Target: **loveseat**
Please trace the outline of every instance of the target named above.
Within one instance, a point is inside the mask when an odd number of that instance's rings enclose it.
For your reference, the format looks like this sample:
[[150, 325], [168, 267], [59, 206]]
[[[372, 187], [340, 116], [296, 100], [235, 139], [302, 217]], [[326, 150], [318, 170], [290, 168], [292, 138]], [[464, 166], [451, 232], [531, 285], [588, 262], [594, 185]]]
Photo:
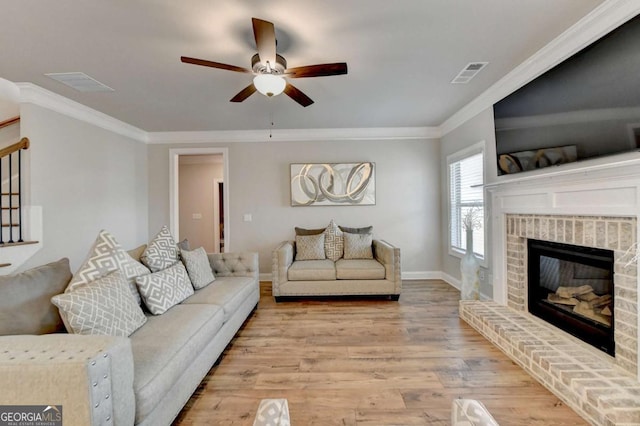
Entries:
[[[400, 257], [400, 249], [383, 240], [373, 239], [371, 227], [363, 228], [351, 228], [339, 227], [332, 221], [326, 229], [308, 230], [296, 228], [296, 241], [282, 241], [272, 253], [272, 294], [278, 302], [292, 298], [324, 296], [370, 296], [385, 297], [392, 300], [398, 300], [402, 289]], [[358, 244], [369, 245], [363, 251], [361, 246], [350, 250], [350, 245], [354, 245], [354, 240]], [[301, 243], [305, 248], [305, 252], [311, 246], [311, 254], [300, 253]]]
[[[39, 335], [30, 334], [0, 336], [0, 405], [29, 405], [62, 406], [63, 425], [169, 425], [177, 415], [242, 325], [256, 307], [259, 299], [258, 258], [256, 253], [208, 254], [208, 260], [215, 277], [214, 281], [160, 315], [145, 314], [146, 322], [128, 337], [69, 334], [62, 332]], [[49, 285], [60, 285], [46, 282], [47, 268], [55, 268], [53, 281], [64, 282], [71, 278], [67, 259], [25, 272], [31, 276], [15, 276], [12, 280], [22, 280], [32, 287], [29, 296], [20, 291], [6, 292], [2, 296], [13, 295], [21, 304], [27, 297], [43, 298], [32, 293], [38, 288], [45, 294]]]

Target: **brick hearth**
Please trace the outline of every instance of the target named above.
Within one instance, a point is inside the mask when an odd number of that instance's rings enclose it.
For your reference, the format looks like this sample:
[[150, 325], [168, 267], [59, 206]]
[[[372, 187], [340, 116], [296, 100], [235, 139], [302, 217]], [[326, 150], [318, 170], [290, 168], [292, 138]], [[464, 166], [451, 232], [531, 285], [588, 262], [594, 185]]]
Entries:
[[617, 366], [612, 359], [602, 352], [593, 350], [562, 331], [533, 316], [493, 302], [460, 301], [460, 317], [506, 354], [532, 376], [585, 419], [594, 425], [608, 425], [627, 426], [640, 424], [640, 385], [634, 376]]
[[[556, 215], [506, 214], [506, 307], [493, 302], [460, 301], [460, 316], [586, 420], [595, 425], [640, 425], [640, 383], [638, 379], [638, 297], [637, 262], [627, 264], [634, 254], [628, 251], [638, 239], [636, 217], [577, 216]], [[527, 238], [612, 250], [614, 254], [614, 322], [615, 358], [608, 355], [534, 316], [527, 312]]]

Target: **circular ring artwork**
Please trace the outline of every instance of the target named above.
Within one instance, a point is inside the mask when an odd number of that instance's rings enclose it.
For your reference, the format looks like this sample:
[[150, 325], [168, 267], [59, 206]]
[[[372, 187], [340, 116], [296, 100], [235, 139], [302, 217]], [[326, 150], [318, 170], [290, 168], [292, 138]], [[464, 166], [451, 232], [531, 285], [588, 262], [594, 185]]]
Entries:
[[370, 162], [357, 163], [291, 164], [291, 206], [299, 206], [360, 205], [375, 205], [375, 164]]

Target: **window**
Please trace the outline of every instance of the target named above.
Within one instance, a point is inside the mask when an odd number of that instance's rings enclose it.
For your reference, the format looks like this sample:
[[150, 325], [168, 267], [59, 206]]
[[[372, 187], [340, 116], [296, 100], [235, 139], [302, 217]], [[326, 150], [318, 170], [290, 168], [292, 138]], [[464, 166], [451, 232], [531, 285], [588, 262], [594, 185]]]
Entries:
[[483, 149], [485, 144], [481, 142], [469, 148], [454, 154], [447, 158], [448, 165], [450, 234], [449, 239], [450, 251], [454, 253], [463, 253], [466, 249], [466, 232], [463, 226], [463, 219], [468, 212], [473, 209], [479, 214], [480, 228], [473, 231], [473, 250], [478, 257], [484, 258], [485, 245], [484, 218], [484, 198], [483, 194], [484, 174], [484, 156]]

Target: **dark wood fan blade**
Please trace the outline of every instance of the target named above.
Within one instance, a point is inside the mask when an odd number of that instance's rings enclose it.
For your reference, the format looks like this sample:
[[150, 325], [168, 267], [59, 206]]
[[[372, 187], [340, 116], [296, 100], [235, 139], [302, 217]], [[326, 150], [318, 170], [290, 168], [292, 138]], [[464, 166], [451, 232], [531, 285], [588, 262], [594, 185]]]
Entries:
[[182, 62], [192, 64], [210, 67], [232, 71], [246, 73], [251, 73], [252, 71], [245, 68], [227, 64], [194, 58], [182, 56], [181, 59]]
[[256, 18], [252, 18], [253, 30], [259, 57], [262, 64], [266, 66], [267, 62], [269, 62], [271, 67], [275, 67], [276, 61], [276, 44], [275, 29], [273, 23]]
[[301, 91], [289, 83], [288, 82], [283, 92], [295, 101], [304, 107], [307, 107], [315, 102], [311, 99]]
[[256, 92], [256, 88], [252, 82], [250, 85], [245, 88], [231, 99], [230, 101], [233, 102], [241, 102], [243, 101], [251, 95]]
[[347, 64], [343, 62], [341, 63], [320, 64], [316, 65], [304, 66], [293, 68], [289, 68], [285, 70], [286, 77], [296, 78], [330, 76], [347, 74]]

